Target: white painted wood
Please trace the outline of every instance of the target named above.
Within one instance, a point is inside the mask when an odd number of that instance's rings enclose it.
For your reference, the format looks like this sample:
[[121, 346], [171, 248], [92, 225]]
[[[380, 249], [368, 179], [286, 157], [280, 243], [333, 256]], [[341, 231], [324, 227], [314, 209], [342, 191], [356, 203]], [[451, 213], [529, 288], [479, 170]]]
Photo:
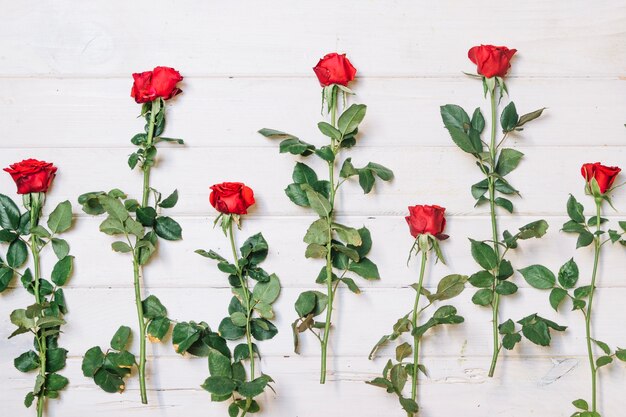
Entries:
[[[117, 396], [102, 392], [80, 373], [80, 354], [95, 344], [105, 345], [120, 323], [136, 328], [129, 257], [111, 252], [111, 239], [98, 232], [99, 219], [80, 213], [75, 200], [81, 192], [118, 187], [137, 197], [142, 178], [126, 166], [130, 137], [144, 126], [130, 96], [130, 73], [161, 65], [174, 66], [184, 74], [183, 94], [170, 103], [167, 135], [186, 139], [187, 147], [162, 147], [152, 184], [164, 193], [179, 188], [180, 204], [170, 212], [183, 226], [184, 241], [162, 244], [158, 258], [145, 269], [146, 292], [160, 296], [173, 318], [205, 320], [216, 328], [230, 298], [225, 278], [210, 261], [192, 253], [198, 247], [230, 253], [221, 231], [211, 229], [215, 213], [208, 203], [208, 185], [226, 180], [242, 180], [254, 188], [258, 204], [245, 219], [239, 242], [261, 230], [270, 242], [270, 253], [264, 266], [279, 275], [285, 288], [275, 307], [279, 336], [261, 344], [262, 369], [276, 379], [277, 394], [262, 397], [263, 414], [279, 417], [403, 415], [393, 396], [362, 383], [380, 372], [394, 345], [384, 349], [374, 363], [366, 359], [369, 349], [411, 305], [417, 265], [405, 263], [411, 241], [403, 217], [409, 204], [436, 203], [447, 207], [449, 240], [441, 245], [449, 264], [432, 266], [426, 283], [430, 288], [446, 273], [475, 273], [467, 238], [489, 238], [487, 207], [475, 207], [468, 187], [482, 178], [471, 157], [456, 149], [440, 122], [439, 105], [450, 103], [487, 110], [480, 83], [461, 74], [475, 70], [466, 57], [467, 49], [477, 42], [503, 44], [519, 49], [507, 85], [520, 113], [547, 106], [546, 114], [508, 142], [527, 156], [510, 178], [524, 198], [514, 198], [516, 214], [501, 213], [500, 229], [513, 229], [543, 216], [551, 226], [542, 240], [525, 241], [510, 258], [517, 269], [538, 262], [555, 270], [574, 255], [581, 269], [581, 283], [589, 283], [592, 255], [589, 247], [574, 252], [575, 237], [561, 232], [568, 192], [577, 196], [591, 215], [592, 202], [584, 196], [580, 165], [586, 162], [626, 165], [626, 107], [626, 6], [615, 0], [557, 2], [534, 0], [523, 2], [478, 0], [466, 5], [452, 0], [424, 4], [407, 0], [315, 1], [168, 2], [161, 0], [90, 2], [53, 1], [1, 3], [4, 23], [0, 26], [0, 110], [3, 132], [0, 148], [0, 167], [29, 156], [54, 161], [60, 172], [49, 194], [47, 210], [68, 198], [77, 210], [74, 228], [68, 235], [77, 266], [65, 294], [71, 310], [61, 343], [71, 351], [66, 371], [72, 384], [49, 409], [51, 416], [226, 416], [224, 404], [214, 404], [199, 386], [208, 373], [205, 359], [183, 358], [173, 352], [170, 340], [149, 347], [149, 406], [139, 404], [137, 378], [129, 378], [127, 393]], [[380, 266], [381, 282], [358, 281], [363, 290], [359, 296], [340, 290], [327, 386], [317, 385], [319, 352], [315, 339], [303, 335], [302, 355], [294, 355], [289, 325], [294, 318], [293, 302], [301, 290], [314, 288], [321, 261], [304, 259], [302, 237], [313, 216], [290, 203], [282, 191], [289, 182], [295, 158], [278, 154], [278, 144], [255, 133], [262, 126], [288, 131], [314, 144], [324, 143], [315, 126], [321, 120], [319, 88], [310, 68], [329, 50], [346, 51], [358, 70], [354, 100], [369, 105], [357, 148], [350, 152], [357, 166], [372, 160], [391, 167], [397, 176], [392, 183], [378, 183], [373, 194], [364, 196], [356, 184], [347, 183], [339, 200], [340, 222], [370, 228], [375, 241], [370, 257]], [[503, 317], [520, 318], [535, 311], [570, 327], [565, 334], [555, 334], [551, 350], [524, 343], [519, 350], [505, 353], [495, 380], [486, 377], [491, 345], [489, 310], [472, 305], [470, 288], [455, 302], [467, 323], [434, 332], [426, 338], [421, 351], [432, 378], [423, 380], [420, 391], [423, 417], [455, 415], [510, 417], [571, 415], [571, 400], [589, 395], [582, 316], [565, 304], [558, 314], [549, 307], [547, 293], [530, 288], [519, 275], [514, 278], [521, 291], [504, 299]], [[624, 248], [606, 246], [593, 318], [596, 337], [614, 346], [626, 346], [626, 328], [621, 323], [626, 293]], [[26, 336], [0, 342], [0, 398], [7, 416], [33, 415], [20, 402], [35, 378], [15, 371], [11, 360], [31, 345]], [[617, 363], [601, 370], [601, 401], [605, 416], [620, 416], [626, 367]], [[0, 296], [0, 338], [12, 332], [7, 313], [32, 301], [17, 283]], [[606, 210], [612, 223], [626, 218], [626, 198], [622, 190], [613, 198], [617, 211]], [[4, 174], [0, 176], [0, 192], [14, 196], [14, 183]], [[47, 255], [43, 269], [49, 273], [53, 260]]]

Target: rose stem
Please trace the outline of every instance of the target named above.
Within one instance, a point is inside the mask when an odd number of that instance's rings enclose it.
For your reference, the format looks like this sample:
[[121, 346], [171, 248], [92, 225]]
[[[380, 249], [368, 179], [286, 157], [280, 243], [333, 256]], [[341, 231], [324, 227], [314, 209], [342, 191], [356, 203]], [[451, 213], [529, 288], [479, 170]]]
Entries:
[[[585, 324], [587, 348], [591, 372], [592, 392], [592, 412], [596, 413], [597, 407], [597, 368], [595, 365], [592, 347], [591, 326], [591, 318], [593, 298], [595, 290], [595, 286], [601, 246], [600, 241], [600, 237], [597, 233], [594, 238], [594, 262], [592, 274], [591, 287], [588, 304], [585, 316]], [[596, 199], [596, 223], [598, 232], [601, 228], [600, 222], [601, 216], [601, 206], [602, 200]]]
[[[139, 249], [135, 253], [133, 257], [134, 284], [135, 300], [138, 318], [140, 334], [140, 357], [138, 370], [139, 374], [140, 390], [141, 400], [142, 404], [148, 404], [146, 389], [145, 375], [146, 365], [146, 325], [142, 306], [141, 285], [141, 276], [142, 269], [139, 263]], [[152, 146], [154, 132], [156, 113], [160, 112], [160, 97], [152, 102], [146, 145], [146, 149]], [[148, 207], [149, 192], [150, 190], [149, 184], [151, 164], [142, 165], [143, 173], [143, 184], [142, 207]]]
[[[40, 292], [40, 255], [39, 238], [35, 234], [31, 234], [30, 239], [30, 245], [33, 257], [34, 271], [34, 292], [35, 300], [38, 305], [42, 305], [42, 298]], [[36, 335], [36, 339], [39, 350], [39, 359], [40, 365], [39, 370], [39, 374], [45, 381], [46, 373], [46, 363], [47, 343], [46, 338], [40, 331]], [[30, 211], [30, 220], [31, 228], [37, 226], [41, 212], [41, 193], [30, 193], [31, 206]], [[43, 414], [45, 398], [43, 388], [38, 397], [37, 406], [37, 416], [41, 417]]]
[[499, 304], [500, 300], [499, 295], [495, 290], [500, 261], [499, 245], [496, 215], [495, 196], [495, 180], [496, 160], [496, 151], [497, 107], [495, 93], [495, 87], [490, 90], [491, 112], [492, 117], [491, 124], [491, 138], [489, 150], [491, 161], [491, 172], [488, 178], [488, 186], [493, 242], [493, 246], [496, 256], [497, 262], [494, 272], [495, 277], [492, 289], [493, 296], [492, 307], [493, 343], [493, 354], [489, 373], [489, 377], [493, 377], [500, 350], [499, 342], [498, 323]]
[[[334, 294], [332, 286], [332, 220], [334, 208], [335, 190], [334, 167], [335, 162], [334, 161], [328, 161], [329, 178], [330, 186], [330, 199], [331, 211], [328, 216], [328, 242], [326, 247], [327, 251], [326, 258], [326, 280], [328, 297], [327, 308], [324, 331], [321, 349], [321, 365], [320, 384], [325, 384], [326, 379], [327, 357], [327, 348], [330, 335], [331, 319], [332, 315]], [[331, 123], [334, 128], [336, 125], [337, 101], [338, 89], [333, 87], [331, 111]], [[335, 140], [331, 137], [331, 147], [334, 153], [336, 149]]]
[[255, 376], [255, 364], [253, 346], [251, 336], [250, 322], [252, 313], [251, 303], [247, 283], [242, 276], [242, 272], [239, 266], [238, 257], [234, 240], [233, 225], [233, 221], [229, 218], [229, 237], [234, 260], [234, 263], [237, 270], [237, 275], [243, 290], [243, 294], [247, 313], [246, 332], [246, 336], [250, 360], [250, 379], [253, 380]]
[[[412, 328], [415, 332], [419, 312], [418, 309], [420, 297], [421, 293], [427, 258], [427, 251], [422, 249], [422, 254], [420, 272], [418, 286], [417, 286], [414, 306], [412, 318]], [[419, 348], [419, 343], [420, 339], [418, 335], [414, 335], [413, 360], [412, 385], [411, 392], [411, 398], [416, 402], [417, 394], [418, 364]], [[413, 413], [407, 413], [409, 417], [413, 416]]]

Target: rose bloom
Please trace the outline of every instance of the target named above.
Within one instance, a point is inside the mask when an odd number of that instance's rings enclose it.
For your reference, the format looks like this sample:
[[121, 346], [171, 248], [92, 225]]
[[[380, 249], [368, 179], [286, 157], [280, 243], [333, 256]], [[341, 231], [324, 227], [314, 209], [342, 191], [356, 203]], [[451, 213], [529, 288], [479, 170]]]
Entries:
[[472, 47], [468, 52], [468, 57], [473, 63], [477, 65], [477, 72], [485, 77], [490, 78], [495, 76], [504, 77], [510, 67], [510, 60], [517, 51], [516, 49], [509, 49], [503, 46], [483, 45]]
[[417, 206], [408, 207], [409, 215], [405, 218], [409, 226], [411, 235], [416, 238], [422, 234], [430, 234], [436, 237], [442, 234], [446, 225], [445, 212], [445, 208], [435, 205], [415, 205]]
[[156, 67], [154, 70], [145, 72], [132, 74], [134, 81], [131, 91], [131, 95], [137, 103], [144, 103], [153, 101], [157, 98], [161, 98], [168, 100], [183, 91], [177, 87], [177, 83], [184, 79], [177, 70], [167, 67]]
[[598, 162], [594, 163], [585, 163], [581, 168], [581, 174], [589, 184], [592, 178], [595, 178], [599, 186], [601, 194], [603, 194], [611, 188], [617, 176], [621, 170], [619, 167], [613, 167], [605, 166]]
[[210, 202], [213, 207], [220, 212], [226, 214], [247, 214], [247, 209], [255, 203], [253, 190], [242, 183], [236, 182], [226, 182], [211, 186]]
[[356, 70], [347, 58], [345, 54], [329, 53], [323, 57], [313, 69], [322, 87], [325, 87], [334, 84], [339, 84], [345, 86], [355, 78]]
[[10, 174], [17, 186], [17, 194], [37, 193], [41, 192], [46, 193], [55, 175], [57, 168], [51, 163], [34, 159], [27, 159], [13, 164], [3, 170]]

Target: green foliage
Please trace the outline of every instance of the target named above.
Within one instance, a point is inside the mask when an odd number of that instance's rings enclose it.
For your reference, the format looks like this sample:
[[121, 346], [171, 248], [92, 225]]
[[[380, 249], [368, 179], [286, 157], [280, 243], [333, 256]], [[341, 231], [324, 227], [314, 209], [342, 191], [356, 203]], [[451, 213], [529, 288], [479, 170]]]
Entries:
[[[8, 245], [4, 259], [0, 258], [0, 292], [7, 290], [16, 275], [21, 275], [20, 280], [26, 291], [35, 297], [35, 303], [24, 308], [14, 310], [10, 315], [10, 322], [17, 327], [8, 338], [28, 333], [34, 336], [33, 345], [35, 350], [28, 350], [14, 359], [14, 367], [22, 372], [37, 371], [34, 389], [27, 393], [24, 402], [25, 406], [29, 408], [38, 398], [50, 399], [59, 398], [59, 393], [68, 383], [68, 379], [57, 373], [66, 367], [67, 350], [58, 346], [58, 341], [67, 311], [67, 307], [62, 286], [66, 284], [72, 273], [73, 256], [69, 255], [69, 244], [58, 236], [69, 230], [72, 224], [72, 207], [69, 201], [60, 202], [48, 215], [47, 228], [39, 223], [45, 200], [43, 194], [24, 194], [22, 201], [26, 210], [23, 214], [17, 205], [10, 197], [0, 194], [0, 242]], [[41, 258], [47, 253], [45, 246], [50, 246], [58, 261], [48, 273], [52, 282], [39, 276], [33, 276], [33, 270], [41, 274]], [[45, 360], [45, 368], [41, 365]]]

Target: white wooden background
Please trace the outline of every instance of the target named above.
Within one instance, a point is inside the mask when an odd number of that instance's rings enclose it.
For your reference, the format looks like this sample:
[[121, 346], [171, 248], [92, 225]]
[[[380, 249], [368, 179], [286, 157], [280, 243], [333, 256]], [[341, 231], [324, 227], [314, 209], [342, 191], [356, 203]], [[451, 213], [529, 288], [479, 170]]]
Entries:
[[[86, 191], [119, 187], [137, 196], [141, 177], [126, 166], [130, 137], [142, 128], [137, 106], [129, 96], [132, 74], [159, 65], [175, 66], [184, 75], [183, 92], [169, 107], [167, 135], [186, 139], [187, 147], [162, 149], [152, 183], [165, 193], [178, 187], [181, 199], [173, 214], [183, 225], [184, 241], [163, 245], [158, 259], [146, 269], [148, 293], [159, 295], [173, 318], [205, 320], [215, 326], [225, 314], [230, 293], [223, 275], [209, 262], [192, 253], [197, 247], [228, 251], [224, 237], [212, 227], [214, 212], [208, 204], [208, 185], [226, 180], [242, 180], [255, 189], [258, 205], [245, 220], [245, 235], [263, 230], [272, 249], [265, 267], [278, 273], [285, 288], [276, 306], [280, 332], [274, 340], [261, 343], [263, 371], [277, 379], [276, 392], [260, 399], [266, 415], [279, 417], [403, 415], [394, 396], [362, 383], [380, 373], [385, 360], [367, 361], [370, 348], [411, 305], [416, 266], [404, 266], [411, 239], [403, 218], [407, 205], [435, 203], [447, 207], [451, 239], [442, 245], [450, 265], [431, 268], [430, 284], [448, 272], [473, 273], [477, 268], [470, 257], [467, 237], [488, 238], [486, 208], [474, 209], [468, 187], [480, 178], [471, 158], [453, 146], [439, 118], [439, 105], [449, 103], [486, 108], [481, 85], [460, 72], [475, 70], [465, 55], [469, 47], [482, 43], [502, 44], [519, 49], [507, 84], [520, 112], [549, 107], [544, 116], [510, 141], [527, 156], [510, 180], [523, 192], [515, 216], [502, 216], [501, 229], [515, 227], [542, 216], [552, 225], [542, 241], [526, 241], [512, 258], [517, 267], [540, 262], [556, 269], [573, 254], [575, 238], [559, 232], [568, 192], [584, 199], [579, 167], [584, 161], [626, 165], [626, 4], [617, 0], [454, 1], [418, 2], [407, 0], [228, 1], [1, 1], [0, 50], [0, 167], [27, 157], [43, 158], [60, 166], [48, 206]], [[370, 227], [375, 241], [371, 257], [378, 263], [383, 280], [359, 284], [365, 289], [359, 297], [340, 290], [331, 349], [329, 384], [318, 386], [318, 343], [306, 337], [301, 356], [293, 355], [289, 324], [294, 318], [293, 303], [299, 291], [312, 288], [321, 263], [304, 259], [302, 237], [312, 216], [288, 201], [282, 190], [289, 182], [294, 159], [277, 153], [277, 145], [255, 133], [261, 127], [279, 128], [316, 144], [322, 141], [315, 125], [320, 119], [320, 89], [310, 67], [329, 51], [347, 52], [358, 71], [357, 100], [370, 106], [354, 156], [358, 164], [373, 160], [393, 168], [397, 178], [390, 184], [377, 185], [374, 195], [363, 196], [357, 185], [349, 184], [340, 200], [342, 222]], [[504, 299], [503, 318], [537, 312], [570, 326], [566, 335], [555, 337], [551, 350], [524, 343], [513, 353], [504, 353], [495, 379], [486, 378], [491, 344], [489, 310], [472, 305], [470, 289], [456, 302], [467, 324], [429, 334], [423, 346], [423, 359], [432, 376], [420, 385], [422, 416], [570, 416], [572, 399], [590, 397], [581, 314], [555, 314], [548, 305], [546, 293], [529, 288], [518, 275], [519, 294]], [[105, 344], [120, 323], [136, 327], [129, 257], [110, 252], [108, 239], [97, 230], [99, 220], [80, 214], [77, 206], [75, 228], [67, 236], [78, 261], [66, 295], [71, 310], [61, 343], [71, 351], [66, 371], [72, 384], [50, 408], [49, 416], [222, 416], [227, 412], [222, 404], [214, 404], [199, 386], [208, 373], [206, 360], [176, 356], [169, 343], [149, 346], [149, 406], [140, 405], [137, 378], [131, 378], [125, 394], [106, 394], [80, 373], [81, 354], [92, 345]], [[27, 337], [5, 340], [11, 330], [8, 312], [32, 301], [20, 287], [0, 294], [0, 399], [6, 416], [34, 415], [22, 407], [22, 397], [33, 384], [33, 376], [13, 369], [12, 359], [31, 345]], [[626, 347], [624, 248], [606, 247], [594, 320], [596, 338]], [[606, 417], [623, 414], [626, 367], [619, 363], [600, 371], [601, 403]], [[618, 213], [609, 212], [611, 219], [626, 218], [626, 193], [622, 189], [614, 199]], [[585, 248], [575, 254], [587, 282], [591, 252]], [[0, 192], [14, 195], [14, 186], [7, 174], [0, 175]]]

